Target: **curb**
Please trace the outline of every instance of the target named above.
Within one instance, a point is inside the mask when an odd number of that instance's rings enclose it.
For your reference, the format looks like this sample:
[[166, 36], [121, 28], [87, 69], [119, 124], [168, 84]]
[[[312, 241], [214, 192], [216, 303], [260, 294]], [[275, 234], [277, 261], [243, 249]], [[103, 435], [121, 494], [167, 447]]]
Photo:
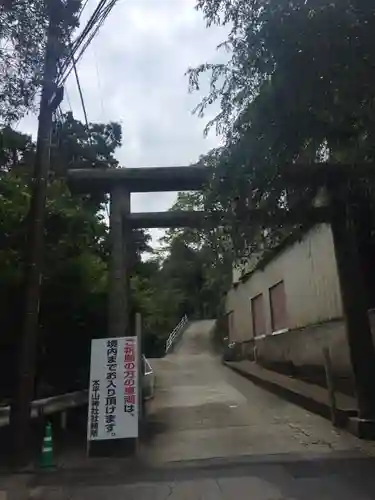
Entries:
[[[312, 398], [300, 392], [295, 391], [278, 383], [263, 379], [255, 374], [242, 369], [228, 362], [223, 362], [225, 366], [231, 369], [235, 372], [248, 379], [258, 386], [262, 387], [271, 392], [311, 412], [319, 415], [327, 419], [331, 420], [331, 414], [329, 405], [321, 401]], [[345, 428], [349, 418], [352, 414], [352, 410], [348, 409], [344, 410], [344, 409], [337, 408], [337, 427]]]

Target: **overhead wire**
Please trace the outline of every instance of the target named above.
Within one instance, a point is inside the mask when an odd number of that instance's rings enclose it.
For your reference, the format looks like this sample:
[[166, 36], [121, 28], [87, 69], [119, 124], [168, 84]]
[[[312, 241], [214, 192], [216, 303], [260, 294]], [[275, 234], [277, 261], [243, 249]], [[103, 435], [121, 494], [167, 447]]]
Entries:
[[78, 15], [78, 19], [80, 19], [84, 10], [86, 7], [89, 1], [90, 0], [85, 0], [85, 1], [81, 7]]
[[100, 17], [105, 6], [107, 2], [107, 0], [99, 0], [99, 2], [96, 8], [91, 16], [88, 21], [85, 27], [78, 37], [77, 38], [75, 44], [75, 49], [78, 49], [90, 32], [97, 22]]
[[[77, 72], [76, 66], [78, 61], [81, 59], [84, 53], [100, 29], [116, 3], [119, 0], [100, 0], [94, 12], [89, 19], [85, 27], [72, 44], [72, 49], [68, 57], [59, 64], [59, 68], [58, 75], [56, 79], [56, 85], [63, 86], [72, 71]], [[82, 106], [86, 122], [88, 121], [81, 89], [78, 78], [77, 84], [79, 88]], [[90, 0], [85, 0], [78, 14], [78, 19], [80, 18], [89, 1]], [[67, 91], [65, 88], [65, 92], [70, 110], [72, 110], [72, 105]], [[76, 57], [76, 55], [80, 47], [81, 49]], [[19, 124], [19, 121], [16, 125], [16, 128]]]
[[114, 6], [116, 4], [117, 0], [111, 0], [107, 6], [105, 8], [98, 19], [97, 24], [84, 44], [78, 56], [77, 55], [77, 60], [79, 60], [82, 55], [89, 45], [97, 33], [104, 23], [110, 12]]
[[[70, 43], [70, 50], [68, 56], [59, 66], [59, 70], [56, 84], [62, 87], [73, 70], [74, 71], [86, 126], [88, 131], [89, 126], [86, 108], [77, 68], [77, 64], [102, 26], [118, 0], [99, 0], [98, 4], [93, 13], [86, 24], [84, 28], [74, 41]], [[89, 0], [85, 0], [78, 14], [79, 19], [87, 5]], [[72, 108], [67, 90], [66, 93], [70, 109]]]
[[[80, 82], [77, 68], [77, 64], [108, 16], [117, 1], [118, 0], [99, 0], [99, 2], [83, 30], [78, 36], [70, 45], [70, 53], [66, 60], [61, 64], [58, 79], [58, 84], [63, 85], [73, 70], [75, 76], [83, 113], [87, 128], [88, 128], [88, 121], [87, 112], [84, 100], [82, 88]], [[85, 0], [80, 10], [78, 17], [80, 18], [87, 5], [89, 0]]]
[[118, 0], [100, 0], [94, 12], [91, 16], [83, 30], [72, 44], [72, 48], [71, 53], [68, 58], [64, 61], [58, 80], [59, 85], [63, 84], [74, 69], [73, 61], [76, 65], [77, 64], [105, 21]]
[[76, 42], [73, 48], [73, 57], [75, 57], [76, 64], [81, 58], [93, 39], [96, 35], [111, 11], [117, 1], [118, 0], [110, 0], [106, 6], [107, 0], [100, 0], [98, 7], [91, 18], [87, 24], [86, 28]]
[[93, 44], [92, 49], [93, 47], [94, 60], [96, 69], [97, 81], [98, 88], [99, 92], [101, 108], [101, 120], [104, 120], [105, 116], [104, 108], [103, 95], [101, 81], [100, 75], [98, 62], [97, 58], [97, 54], [95, 48], [95, 44]]
[[[72, 44], [71, 57], [75, 57], [77, 52], [85, 41], [90, 35], [91, 30], [93, 29], [100, 18], [101, 12], [107, 1], [108, 0], [99, 0], [99, 3], [82, 31], [76, 39]], [[70, 63], [69, 59], [67, 62]]]
[[[82, 88], [80, 84], [78, 72], [77, 68], [77, 64], [102, 26], [118, 0], [99, 0], [98, 4], [83, 30], [71, 44], [71, 48], [70, 53], [60, 69], [57, 81], [59, 85], [63, 85], [74, 70], [82, 107], [87, 129], [89, 128], [86, 109], [83, 96]], [[109, 205], [107, 200], [104, 204], [104, 208], [108, 219], [109, 217]], [[83, 11], [86, 7], [89, 0], [86, 0], [83, 5], [79, 13], [79, 19]], [[98, 63], [95, 58], [96, 69], [98, 77], [98, 83], [100, 87]], [[102, 112], [104, 112], [103, 100], [101, 95]], [[66, 92], [70, 107], [71, 109], [71, 104], [69, 100], [69, 96]], [[89, 134], [89, 142], [91, 138]]]
[[82, 108], [87, 129], [87, 131], [89, 127], [87, 113], [83, 95], [82, 88], [80, 82], [78, 73], [76, 65], [76, 63], [73, 58], [73, 67], [77, 85], [78, 90], [80, 98]]
[[68, 91], [66, 87], [64, 89], [64, 95], [66, 96], [69, 108], [69, 109], [72, 113], [73, 110], [72, 105]]

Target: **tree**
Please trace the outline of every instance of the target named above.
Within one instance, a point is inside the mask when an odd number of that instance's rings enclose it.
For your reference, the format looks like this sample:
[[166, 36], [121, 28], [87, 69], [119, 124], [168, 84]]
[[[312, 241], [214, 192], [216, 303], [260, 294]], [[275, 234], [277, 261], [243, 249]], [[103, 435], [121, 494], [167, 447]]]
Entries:
[[[90, 154], [90, 165], [100, 164], [101, 168], [114, 165], [114, 150], [120, 143], [121, 129], [114, 124], [92, 124], [88, 135], [82, 124], [69, 117], [72, 126], [63, 129], [53, 153], [53, 167], [49, 180], [46, 209], [45, 239], [46, 243], [40, 315], [38, 355], [38, 367], [36, 393], [40, 395], [59, 393], [87, 386], [90, 341], [93, 336], [104, 336], [107, 328], [107, 274], [109, 251], [108, 224], [99, 199], [95, 203], [86, 196], [72, 195], [62, 174], [67, 170], [61, 158], [75, 158], [81, 163]], [[26, 237], [26, 221], [30, 200], [30, 176], [32, 169], [32, 158], [35, 146], [31, 138], [6, 127], [0, 131], [0, 267], [0, 318], [2, 326], [0, 337], [0, 398], [11, 395], [14, 365], [13, 361], [20, 328], [19, 320], [23, 297], [23, 270], [25, 259]], [[135, 232], [131, 247], [134, 273], [138, 272], [141, 262], [141, 253], [148, 249], [150, 235], [141, 230]], [[106, 150], [101, 143], [108, 130], [117, 130], [117, 137], [107, 141]], [[65, 370], [69, 358], [69, 371]], [[96, 140], [90, 138], [96, 133]]]
[[[102, 248], [107, 236], [107, 228], [103, 219], [85, 207], [79, 199], [72, 198], [64, 182], [60, 180], [55, 180], [50, 183], [48, 191], [46, 229], [46, 256], [43, 276], [39, 340], [39, 382], [45, 385], [46, 381], [57, 391], [66, 389], [78, 383], [78, 372], [88, 366], [87, 347], [93, 331], [106, 329], [106, 307], [107, 265]], [[3, 327], [0, 338], [2, 395], [11, 393], [11, 383], [14, 366], [13, 359], [20, 326], [19, 322], [21, 305], [23, 298], [23, 268], [25, 260], [25, 231], [18, 231], [27, 215], [30, 198], [27, 174], [13, 171], [0, 175], [0, 209], [1, 213], [0, 230], [7, 243], [0, 248], [0, 263], [2, 271], [0, 275], [1, 300], [0, 315]], [[70, 360], [70, 372], [62, 371], [61, 358]], [[74, 344], [74, 353], [68, 353]], [[49, 359], [48, 368], [43, 367]], [[85, 378], [81, 379], [81, 385], [85, 382]]]
[[[332, 162], [374, 161], [373, 139], [375, 120], [372, 103], [375, 97], [373, 87], [375, 54], [371, 33], [375, 26], [370, 3], [366, 0], [331, 2], [324, 0], [302, 0], [265, 2], [261, 0], [244, 1], [198, 0], [197, 8], [202, 10], [208, 24], [231, 24], [231, 31], [224, 45], [232, 51], [229, 63], [217, 65], [205, 64], [189, 71], [191, 89], [198, 87], [200, 73], [211, 71], [211, 91], [196, 110], [202, 115], [209, 104], [219, 98], [222, 109], [213, 122], [226, 137], [225, 147], [217, 160], [210, 197], [227, 211], [236, 248], [241, 255], [246, 254], [263, 231], [262, 227], [255, 228], [246, 217], [249, 208], [263, 208], [270, 213], [281, 206], [291, 210], [300, 210], [308, 205], [316, 193], [316, 186], [310, 185], [303, 189], [296, 189], [284, 180], [282, 166], [300, 161], [310, 163], [318, 159], [324, 149]], [[288, 221], [275, 219], [275, 226], [282, 237], [287, 230]], [[237, 206], [232, 210], [234, 200]]]
[[[232, 269], [232, 244], [222, 226], [213, 223], [209, 218], [201, 228], [172, 229], [167, 231], [162, 241], [165, 246], [164, 250], [167, 256], [163, 264], [163, 271], [169, 272], [173, 271], [180, 283], [177, 288], [184, 290], [188, 300], [186, 307], [194, 315], [201, 317], [215, 317], [222, 313], [222, 299], [230, 284]], [[184, 192], [179, 194], [176, 202], [170, 210], [184, 210], [195, 211], [204, 210], [209, 202], [204, 192]]]
[[[81, 168], [116, 168], [118, 163], [114, 155], [117, 148], [121, 145], [122, 135], [121, 126], [114, 121], [107, 124], [90, 123], [88, 127], [74, 118], [72, 113], [66, 113], [55, 123], [51, 163], [51, 179], [65, 180], [68, 169]], [[16, 172], [25, 174], [27, 179], [32, 170], [35, 151], [35, 145], [30, 136], [14, 131], [10, 126], [5, 126], [0, 132], [0, 172]], [[92, 216], [96, 217], [97, 210], [103, 210], [109, 198], [105, 195], [95, 193], [79, 197], [82, 203], [91, 210]], [[26, 219], [22, 220], [17, 230], [12, 230], [12, 238], [26, 231]], [[0, 244], [7, 241], [8, 233], [3, 233], [0, 237]], [[137, 248], [147, 243], [139, 241]], [[140, 231], [138, 239], [143, 237]]]
[[[121, 125], [116, 122], [111, 122], [107, 124], [99, 123], [89, 123], [88, 126], [75, 119], [72, 112], [68, 112], [60, 117], [55, 123], [53, 139], [54, 139], [54, 148], [52, 149], [51, 168], [55, 175], [59, 177], [65, 178], [69, 169], [83, 168], [118, 168], [119, 164], [115, 157], [115, 152], [117, 148], [121, 146], [122, 138], [122, 134]], [[86, 203], [91, 206], [94, 211], [104, 207], [108, 202], [108, 195], [100, 193], [92, 193], [85, 196]]]
[[118, 168], [118, 162], [115, 157], [115, 151], [121, 145], [122, 137], [121, 125], [115, 122], [111, 122], [107, 124], [95, 123], [89, 123], [88, 127], [74, 118], [72, 112], [69, 112], [64, 115], [56, 123], [54, 132], [55, 146], [52, 157], [52, 168], [59, 175], [65, 176], [68, 169], [85, 168]]
[[41, 85], [41, 79], [46, 41], [46, 35], [48, 20], [48, 7], [52, 8], [57, 19], [59, 44], [55, 46], [57, 53], [61, 54], [61, 63], [68, 54], [68, 43], [72, 32], [78, 24], [78, 14], [81, 4], [81, 0], [71, 0], [67, 2], [62, 2], [58, 0], [51, 0], [50, 5], [43, 0], [14, 0], [11, 2], [5, 1], [0, 4], [0, 124], [9, 124], [21, 118], [25, 112], [33, 108], [35, 97]]
[[0, 171], [7, 171], [10, 169], [32, 164], [32, 159], [34, 155], [34, 145], [30, 136], [15, 131], [9, 126], [5, 126], [0, 132]]

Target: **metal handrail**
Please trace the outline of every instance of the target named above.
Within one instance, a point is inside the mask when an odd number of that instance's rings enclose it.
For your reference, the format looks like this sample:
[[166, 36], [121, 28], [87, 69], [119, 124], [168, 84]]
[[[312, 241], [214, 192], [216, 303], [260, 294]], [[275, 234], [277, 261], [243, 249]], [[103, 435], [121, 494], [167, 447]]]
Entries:
[[167, 353], [181, 333], [184, 327], [187, 323], [188, 322], [188, 318], [186, 314], [182, 317], [182, 318], [178, 324], [171, 333], [168, 338], [166, 342], [166, 346], [165, 351]]
[[[81, 406], [87, 403], [88, 397], [88, 390], [83, 390], [56, 396], [35, 400], [31, 404], [31, 417], [36, 418], [43, 414], [49, 414], [63, 412], [70, 408]], [[10, 406], [0, 407], [0, 427], [4, 426], [9, 424]]]
[[142, 355], [143, 365], [144, 374], [143, 375], [145, 384], [144, 387], [149, 389], [149, 392], [145, 394], [143, 391], [143, 385], [142, 388], [142, 394], [144, 398], [146, 401], [153, 398], [155, 394], [155, 375], [152, 366], [144, 355]]

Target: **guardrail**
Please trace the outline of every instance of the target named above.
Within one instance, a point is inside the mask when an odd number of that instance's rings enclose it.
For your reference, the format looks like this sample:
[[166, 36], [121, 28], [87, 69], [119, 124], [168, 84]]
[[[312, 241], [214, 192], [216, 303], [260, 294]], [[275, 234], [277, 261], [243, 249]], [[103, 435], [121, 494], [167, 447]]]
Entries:
[[146, 401], [153, 398], [155, 394], [155, 375], [151, 365], [145, 356], [142, 356], [144, 369], [143, 378], [143, 384], [142, 388], [143, 392], [143, 396]]
[[[88, 400], [88, 390], [83, 391], [78, 391], [61, 395], [35, 400], [31, 404], [31, 418], [37, 418], [46, 415], [61, 412], [66, 412], [66, 410], [86, 404]], [[9, 425], [10, 406], [0, 407], [0, 427]]]
[[166, 346], [165, 351], [167, 354], [170, 348], [171, 348], [182, 332], [184, 328], [188, 321], [188, 319], [187, 315], [184, 315], [177, 326], [174, 329], [169, 336], [166, 342]]

